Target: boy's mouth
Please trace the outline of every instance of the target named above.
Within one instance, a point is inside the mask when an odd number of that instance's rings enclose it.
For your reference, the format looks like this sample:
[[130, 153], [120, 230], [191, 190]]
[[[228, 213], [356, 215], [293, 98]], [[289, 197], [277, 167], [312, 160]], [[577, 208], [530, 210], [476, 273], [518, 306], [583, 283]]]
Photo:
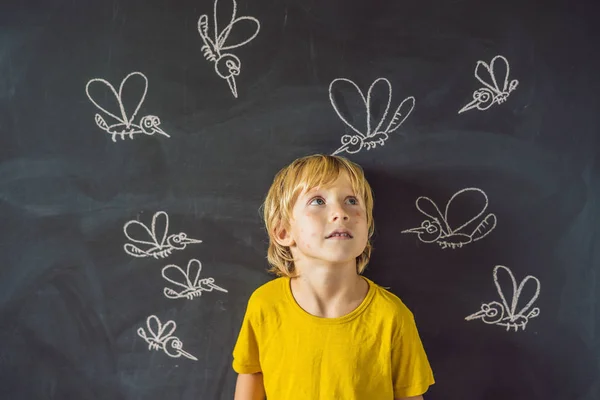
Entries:
[[338, 230], [335, 230], [328, 235], [327, 234], [326, 239], [333, 238], [354, 238], [348, 230], [340, 229], [336, 229]]

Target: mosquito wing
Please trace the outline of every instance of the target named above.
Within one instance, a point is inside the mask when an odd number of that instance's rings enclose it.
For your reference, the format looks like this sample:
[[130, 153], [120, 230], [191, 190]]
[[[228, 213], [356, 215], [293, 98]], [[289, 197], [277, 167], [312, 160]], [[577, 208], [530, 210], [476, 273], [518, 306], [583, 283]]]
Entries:
[[132, 256], [142, 258], [151, 256], [150, 250], [154, 250], [155, 246], [151, 246], [146, 250], [140, 248], [130, 243], [127, 243], [123, 246], [126, 253]]
[[136, 220], [131, 220], [124, 225], [124, 234], [130, 241], [143, 246], [139, 246], [129, 243], [124, 245], [125, 251], [129, 254], [136, 257], [144, 257], [149, 255], [148, 252], [154, 250], [163, 248], [167, 236], [168, 226], [168, 215], [164, 212], [160, 211], [155, 214], [153, 218], [151, 228], [149, 228], [144, 224]]
[[202, 266], [200, 261], [196, 259], [192, 259], [188, 262], [187, 269], [187, 274], [188, 280], [193, 288], [197, 287], [198, 283], [200, 279], [200, 275], [202, 268]]
[[[165, 212], [161, 211], [154, 214], [150, 230], [145, 224], [144, 224], [136, 220], [129, 221], [124, 227], [125, 235], [133, 242], [145, 244], [152, 244], [161, 247], [163, 246], [167, 236], [168, 226], [168, 216]], [[152, 241], [143, 239], [144, 237], [152, 239]]]
[[205, 14], [199, 17], [198, 24], [198, 29], [199, 33], [203, 40], [207, 41], [208, 42], [214, 46], [213, 40], [209, 37], [208, 16]]
[[[370, 136], [379, 133], [379, 130], [386, 119], [390, 106], [392, 98], [392, 87], [390, 82], [385, 78], [377, 78], [368, 89], [366, 102], [367, 120], [367, 136]], [[377, 123], [374, 129], [371, 128], [371, 123], [372, 115], [374, 110], [372, 108], [375, 101], [377, 100], [386, 102], [379, 118], [374, 118], [373, 123]], [[373, 99], [374, 95], [377, 99]]]
[[509, 69], [508, 62], [503, 56], [498, 55], [492, 59], [489, 65], [483, 61], [478, 61], [475, 70], [475, 75], [478, 80], [497, 95], [501, 94], [507, 90]]
[[189, 278], [188, 274], [185, 273], [181, 267], [171, 264], [166, 266], [162, 269], [161, 273], [164, 279], [173, 284], [181, 287], [185, 289], [192, 289], [193, 285]]
[[[538, 307], [534, 308], [530, 313], [528, 313], [531, 308], [539, 296], [540, 292], [540, 281], [535, 277], [528, 275], [521, 283], [517, 289], [514, 304], [514, 313], [515, 317], [522, 316], [526, 316], [530, 318], [538, 316], [540, 312]], [[519, 305], [525, 303], [523, 307], [519, 309]], [[527, 288], [528, 293], [522, 293]], [[527, 283], [531, 281], [531, 285]]]
[[147, 327], [149, 332], [153, 338], [159, 341], [163, 340], [171, 336], [174, 332], [176, 328], [176, 325], [174, 321], [170, 320], [163, 324], [161, 322], [155, 315], [152, 315], [147, 318]]
[[495, 214], [490, 213], [483, 219], [471, 234], [470, 237], [475, 241], [482, 239], [486, 236], [496, 227], [497, 221]]
[[488, 206], [488, 199], [486, 194], [480, 188], [464, 188], [453, 195], [448, 202], [444, 213], [445, 219], [453, 232], [459, 232], [475, 221], [484, 214]]
[[[94, 78], [89, 81], [86, 85], [86, 94], [90, 101], [100, 110], [107, 115], [122, 123], [126, 124], [128, 120], [126, 113], [122, 106], [120, 99], [120, 95], [111, 83], [104, 79], [98, 78]], [[104, 91], [107, 87], [113, 96], [120, 111], [121, 115], [120, 117], [114, 114], [110, 111], [103, 107], [100, 103], [96, 101], [90, 90], [92, 86], [101, 88], [100, 87], [104, 86]], [[102, 98], [107, 98], [106, 93], [103, 97], [101, 93], [97, 93], [95, 97]]]
[[[363, 139], [367, 137], [371, 132], [368, 130], [367, 125], [358, 127], [348, 120], [352, 118], [352, 114], [344, 101], [336, 102], [335, 89], [341, 91], [344, 85], [347, 89], [350, 84], [350, 92], [355, 91], [359, 97], [359, 102], [365, 113], [368, 112], [367, 100], [357, 84], [350, 80], [345, 78], [336, 78], [329, 84], [329, 97], [331, 105], [338, 116], [344, 123]], [[359, 141], [348, 135], [344, 135], [342, 139], [342, 144], [344, 145], [352, 140], [356, 145]], [[347, 137], [346, 141], [344, 143], [344, 137]], [[362, 148], [362, 140], [360, 140], [360, 144]], [[367, 115], [367, 123], [369, 118]], [[367, 131], [363, 132], [364, 128]]]
[[410, 96], [404, 99], [395, 112], [391, 121], [386, 130], [386, 132], [390, 133], [398, 129], [403, 123], [411, 113], [414, 108], [415, 104], [415, 98], [412, 96]]
[[[232, 0], [233, 7], [231, 17], [224, 29], [219, 34], [219, 24], [217, 14], [218, 4], [219, 0], [215, 0], [214, 5], [215, 43], [214, 41], [215, 46], [219, 51], [230, 50], [244, 45], [253, 40], [258, 35], [260, 28], [260, 23], [256, 18], [248, 16], [236, 17], [237, 7], [235, 0]], [[245, 35], [245, 39], [238, 42], [226, 44], [231, 32], [236, 25], [238, 26], [237, 31], [240, 26], [250, 26], [251, 35]]]

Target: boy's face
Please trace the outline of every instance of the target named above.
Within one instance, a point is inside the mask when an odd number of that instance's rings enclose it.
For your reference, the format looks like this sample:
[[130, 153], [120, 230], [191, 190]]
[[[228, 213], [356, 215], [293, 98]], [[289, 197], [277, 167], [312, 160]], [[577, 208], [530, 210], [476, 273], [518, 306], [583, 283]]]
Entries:
[[309, 263], [330, 264], [355, 263], [356, 258], [362, 253], [366, 246], [368, 238], [368, 227], [364, 200], [354, 193], [350, 180], [346, 172], [342, 172], [334, 183], [327, 187], [316, 188], [300, 194], [293, 208], [289, 229], [279, 236], [283, 245], [290, 247], [293, 256], [299, 266]]

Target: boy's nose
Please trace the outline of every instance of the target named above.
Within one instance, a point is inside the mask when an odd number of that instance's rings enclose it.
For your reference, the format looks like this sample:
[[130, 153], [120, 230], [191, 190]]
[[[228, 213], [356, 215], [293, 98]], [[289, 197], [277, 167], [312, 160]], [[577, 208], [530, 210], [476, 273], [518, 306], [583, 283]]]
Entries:
[[348, 214], [344, 208], [340, 206], [334, 206], [336, 207], [332, 210], [332, 214], [331, 216], [333, 221], [336, 221], [340, 219], [344, 220], [348, 220], [349, 219], [349, 215]]

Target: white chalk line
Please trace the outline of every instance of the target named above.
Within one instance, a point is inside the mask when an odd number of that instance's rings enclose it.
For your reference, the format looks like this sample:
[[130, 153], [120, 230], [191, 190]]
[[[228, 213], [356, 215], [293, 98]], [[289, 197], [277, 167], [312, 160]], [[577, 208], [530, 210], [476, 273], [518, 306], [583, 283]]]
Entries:
[[[214, 67], [215, 71], [220, 78], [226, 80], [234, 97], [238, 97], [237, 87], [235, 77], [239, 75], [241, 71], [241, 60], [235, 55], [227, 51], [238, 48], [252, 41], [258, 34], [260, 30], [260, 23], [256, 18], [249, 16], [236, 17], [237, 9], [237, 4], [235, 0], [232, 0], [233, 5], [233, 9], [230, 21], [223, 30], [219, 32], [219, 24], [217, 18], [217, 9], [219, 0], [215, 0], [213, 10], [213, 29], [214, 35], [212, 39], [210, 36], [209, 17], [205, 14], [200, 16], [198, 23], [198, 30], [204, 44], [201, 49], [203, 55], [207, 61], [214, 63]], [[237, 43], [232, 43], [226, 44], [232, 30], [234, 26], [243, 21], [248, 21], [255, 25], [255, 31], [243, 40]]]
[[[467, 316], [465, 320], [470, 321], [479, 319], [488, 324], [493, 324], [505, 327], [507, 331], [513, 329], [517, 332], [520, 328], [524, 331], [530, 319], [537, 317], [540, 313], [539, 307], [531, 308], [539, 296], [541, 287], [539, 279], [533, 276], [529, 275], [524, 278], [518, 286], [515, 277], [510, 269], [501, 265], [497, 265], [493, 271], [493, 278], [500, 300], [482, 304], [480, 311]], [[523, 289], [528, 282], [532, 282], [535, 286], [535, 292], [523, 307], [518, 309], [519, 301], [521, 297]], [[503, 288], [499, 280], [499, 274], [504, 273], [510, 280], [510, 286]]]
[[[169, 218], [167, 213], [163, 211], [157, 211], [152, 218], [151, 228], [136, 220], [130, 220], [124, 225], [123, 230], [125, 235], [132, 243], [125, 243], [124, 248], [125, 252], [130, 255], [136, 257], [144, 257], [165, 258], [171, 254], [174, 250], [183, 250], [190, 244], [203, 243], [199, 240], [190, 238], [183, 231], [176, 234], [168, 234], [169, 226]], [[136, 232], [131, 232], [136, 227], [141, 227], [143, 230]]]
[[[86, 85], [86, 92], [87, 96], [94, 105], [107, 116], [114, 118], [118, 123], [108, 124], [101, 114], [95, 114], [95, 121], [98, 127], [110, 134], [113, 142], [116, 142], [116, 138], [119, 137], [123, 140], [127, 137], [133, 139], [134, 135], [139, 134], [153, 135], [156, 133], [169, 137], [171, 137], [159, 127], [160, 123], [160, 119], [156, 116], [152, 115], [147, 115], [141, 118], [138, 125], [133, 122], [145, 99], [148, 87], [148, 79], [142, 72], [132, 72], [125, 77], [120, 84], [118, 92], [113, 85], [104, 79], [98, 78], [91, 79]], [[144, 87], [133, 113], [129, 117], [125, 109], [122, 96], [126, 84], [132, 77], [141, 77], [144, 83]], [[120, 117], [101, 106], [94, 98], [90, 92], [90, 86], [99, 84], [108, 87], [117, 101], [119, 107]]]
[[183, 350], [183, 344], [180, 339], [173, 335], [176, 329], [176, 324], [172, 319], [163, 324], [156, 315], [152, 315], [147, 318], [146, 327], [147, 331], [141, 326], [137, 331], [138, 335], [148, 343], [148, 350], [161, 350], [170, 357], [177, 358], [183, 356], [197, 362], [198, 358]]
[[[363, 149], [370, 150], [378, 146], [383, 146], [389, 137], [389, 134], [397, 130], [404, 122], [414, 108], [416, 99], [412, 96], [405, 98], [398, 107], [386, 127], [382, 129], [390, 108], [392, 97], [392, 87], [390, 82], [385, 78], [378, 78], [370, 85], [366, 96], [354, 82], [345, 78], [337, 78], [330, 83], [329, 90], [329, 96], [331, 104], [339, 118], [351, 129], [356, 133], [353, 135], [343, 135], [341, 139], [341, 146], [331, 154], [336, 155], [345, 151], [350, 154], [356, 153]], [[333, 94], [334, 88], [342, 83], [349, 83], [360, 97], [365, 108], [366, 114], [366, 121], [367, 127], [365, 132], [361, 131], [346, 118], [339, 109], [335, 101]], [[371, 107], [372, 95], [373, 91], [378, 84], [383, 84], [387, 93], [387, 99], [384, 110], [374, 129], [371, 126], [371, 118], [372, 112]]]
[[[483, 61], [479, 60], [476, 65], [475, 70], [475, 78], [485, 86], [473, 92], [473, 100], [467, 104], [458, 112], [459, 114], [472, 109], [476, 109], [482, 111], [489, 109], [493, 104], [501, 104], [505, 102], [510, 94], [515, 90], [519, 83], [516, 79], [509, 81], [510, 67], [507, 59], [501, 55], [496, 55], [489, 64]], [[501, 73], [497, 68], [497, 64], [502, 64], [505, 69], [499, 83], [497, 75]]]
[[177, 299], [186, 298], [190, 300], [196, 297], [200, 297], [203, 292], [210, 292], [214, 290], [218, 290], [227, 293], [227, 290], [214, 284], [214, 278], [210, 277], [201, 279], [200, 275], [202, 268], [201, 262], [196, 259], [191, 259], [188, 263], [187, 267], [185, 271], [180, 267], [174, 264], [167, 265], [162, 270], [162, 275], [164, 279], [178, 287], [179, 288], [165, 287], [163, 292], [165, 296], [170, 299]]
[[[418, 210], [428, 218], [423, 221], [419, 227], [403, 230], [402, 233], [410, 233], [417, 234], [418, 239], [424, 243], [436, 243], [444, 249], [449, 248], [453, 249], [460, 248], [468, 244], [479, 240], [485, 237], [494, 230], [497, 224], [497, 219], [495, 214], [489, 213], [472, 229], [472, 224], [479, 220], [484, 214], [488, 207], [488, 198], [484, 191], [478, 188], [471, 187], [460, 190], [453, 195], [448, 202], [443, 213], [432, 199], [424, 196], [420, 196], [415, 203]], [[484, 199], [484, 205], [472, 217], [463, 218], [464, 222], [456, 227], [451, 226], [448, 220], [451, 215], [453, 202], [473, 195]]]

